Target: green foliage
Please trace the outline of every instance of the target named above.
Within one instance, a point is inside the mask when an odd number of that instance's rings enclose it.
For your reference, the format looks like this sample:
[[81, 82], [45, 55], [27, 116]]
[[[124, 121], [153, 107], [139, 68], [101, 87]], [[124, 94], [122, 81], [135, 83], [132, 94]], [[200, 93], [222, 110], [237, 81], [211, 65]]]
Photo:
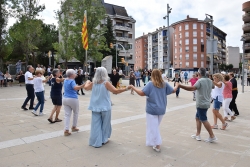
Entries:
[[101, 23], [105, 16], [105, 10], [100, 0], [67, 0], [62, 2], [61, 9], [58, 13], [59, 25], [59, 29], [62, 40], [54, 46], [58, 49], [58, 54], [66, 61], [74, 57], [83, 63], [85, 62], [85, 50], [83, 49], [81, 31], [82, 33], [82, 27], [84, 15], [84, 11], [87, 10], [87, 19], [88, 41], [89, 48], [88, 51], [88, 60], [100, 61], [103, 57], [101, 50], [109, 50], [105, 43], [106, 39], [103, 35], [105, 31], [103, 27], [100, 27]]

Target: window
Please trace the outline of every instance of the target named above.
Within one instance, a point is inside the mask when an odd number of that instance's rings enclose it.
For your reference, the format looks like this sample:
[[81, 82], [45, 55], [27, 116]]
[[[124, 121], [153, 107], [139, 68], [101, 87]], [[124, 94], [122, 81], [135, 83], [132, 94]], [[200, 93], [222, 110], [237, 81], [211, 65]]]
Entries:
[[183, 30], [182, 29], [180, 25], [179, 27], [179, 31]]
[[193, 46], [193, 52], [197, 52], [197, 46]]
[[128, 38], [132, 38], [132, 34], [129, 34]]
[[176, 55], [174, 59], [175, 59], [176, 61], [177, 57]]
[[205, 40], [201, 39], [201, 43], [204, 43], [204, 41]]
[[180, 62], [179, 65], [179, 67], [182, 67], [182, 62]]
[[175, 48], [175, 53], [177, 53], [177, 48]]
[[193, 31], [193, 37], [197, 37], [197, 31]]
[[201, 31], [201, 37], [203, 37], [203, 31]]
[[182, 38], [182, 34], [180, 32], [179, 37], [180, 38]]
[[189, 52], [189, 46], [186, 46], [185, 49], [186, 52]]
[[182, 44], [182, 40], [179, 41], [179, 46], [183, 45]]
[[193, 61], [193, 67], [197, 67], [197, 61]]
[[204, 67], [204, 63], [205, 62], [201, 61], [201, 67]]
[[186, 60], [189, 60], [189, 54], [186, 54], [185, 57]]
[[201, 54], [201, 60], [204, 60], [204, 54]]
[[185, 45], [189, 45], [189, 39], [185, 39]]
[[200, 24], [201, 27], [200, 27], [203, 31], [203, 24]]
[[197, 23], [193, 23], [193, 29], [197, 29]]
[[177, 46], [177, 42], [175, 40], [175, 46]]
[[179, 51], [181, 54], [182, 52], [182, 48], [180, 46]]
[[193, 40], [193, 44], [197, 44], [197, 38], [194, 38]]
[[189, 24], [185, 24], [185, 30], [188, 30], [189, 28]]
[[182, 55], [180, 54], [179, 60], [182, 60]]
[[189, 37], [189, 32], [185, 32], [185, 37]]
[[193, 54], [193, 60], [197, 60], [197, 54]]
[[132, 28], [132, 24], [128, 24], [127, 27]]
[[176, 33], [174, 37], [176, 40]]
[[189, 62], [186, 62], [186, 67], [189, 67]]

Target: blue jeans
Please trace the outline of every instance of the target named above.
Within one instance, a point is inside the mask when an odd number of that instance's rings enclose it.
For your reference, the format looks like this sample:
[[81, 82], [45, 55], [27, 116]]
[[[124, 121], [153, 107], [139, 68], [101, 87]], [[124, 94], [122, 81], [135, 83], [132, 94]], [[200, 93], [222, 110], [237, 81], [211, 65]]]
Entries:
[[200, 120], [202, 122], [208, 121], [207, 120], [207, 110], [209, 109], [205, 109], [197, 108], [196, 118]]
[[176, 91], [176, 96], [179, 96], [180, 90], [180, 89], [179, 87]]
[[40, 105], [40, 113], [44, 112], [43, 111], [44, 105], [44, 92], [43, 91], [41, 92], [37, 92], [35, 93], [37, 97], [38, 101], [38, 102], [34, 110], [35, 110], [36, 112], [39, 107]]
[[136, 79], [136, 85], [137, 87], [140, 86], [140, 78]]

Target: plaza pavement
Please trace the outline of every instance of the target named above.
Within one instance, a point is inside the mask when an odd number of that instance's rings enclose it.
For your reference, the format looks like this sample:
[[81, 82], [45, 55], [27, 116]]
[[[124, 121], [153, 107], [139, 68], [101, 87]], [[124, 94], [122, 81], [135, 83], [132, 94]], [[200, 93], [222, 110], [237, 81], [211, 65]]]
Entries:
[[[47, 120], [49, 114], [52, 108], [51, 100], [48, 98], [50, 87], [46, 85], [46, 100], [44, 111], [48, 115], [35, 117], [30, 111], [22, 111], [20, 108], [26, 96], [25, 87], [16, 86], [0, 89], [0, 167], [98, 167], [141, 167], [146, 166], [151, 167], [172, 167], [170, 166], [180, 167], [250, 167], [250, 118], [249, 107], [250, 87], [245, 87], [246, 92], [238, 95], [237, 102], [240, 114], [235, 121], [229, 123], [230, 126], [225, 131], [219, 130], [213, 130], [218, 139], [217, 143], [206, 143], [203, 141], [197, 141], [189, 137], [194, 133], [196, 128], [194, 119], [195, 111], [195, 104], [192, 100], [192, 93], [181, 90], [178, 100], [173, 93], [173, 95], [168, 96], [168, 102], [167, 111], [160, 126], [163, 141], [161, 153], [155, 152], [152, 148], [145, 146], [145, 131], [146, 127], [145, 116], [145, 104], [146, 98], [135, 95], [131, 95], [129, 91], [119, 95], [115, 95], [111, 94], [111, 98], [114, 105], [112, 108], [112, 135], [109, 143], [101, 148], [95, 148], [88, 146], [88, 142], [90, 131], [91, 112], [87, 110], [91, 93], [89, 90], [85, 96], [79, 96], [80, 106], [79, 120], [78, 123], [81, 131], [68, 137], [63, 137], [63, 132], [64, 122], [51, 124]], [[202, 126], [202, 139], [206, 139], [209, 135]], [[212, 112], [210, 108], [208, 112], [208, 117], [211, 124], [212, 122]], [[63, 107], [59, 118], [64, 118]], [[128, 84], [128, 81], [123, 81], [124, 86]]]

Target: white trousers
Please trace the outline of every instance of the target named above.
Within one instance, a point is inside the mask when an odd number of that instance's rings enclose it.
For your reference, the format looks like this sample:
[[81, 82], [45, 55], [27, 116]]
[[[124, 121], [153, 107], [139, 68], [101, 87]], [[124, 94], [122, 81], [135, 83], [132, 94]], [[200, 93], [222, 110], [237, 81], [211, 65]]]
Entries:
[[223, 101], [223, 107], [224, 113], [224, 117], [228, 117], [228, 113], [230, 116], [233, 116], [233, 114], [229, 107], [230, 103], [232, 100], [232, 98], [225, 98]]
[[69, 130], [70, 122], [70, 120], [72, 112], [73, 110], [73, 123], [72, 127], [76, 127], [77, 125], [79, 109], [79, 101], [78, 99], [70, 98], [63, 98], [63, 103], [65, 114], [65, 123], [64, 121], [65, 126], [64, 130]]
[[161, 145], [162, 143], [162, 141], [160, 133], [159, 126], [163, 117], [163, 115], [151, 115], [147, 113], [146, 116], [147, 127], [146, 130], [146, 146], [152, 146]]

